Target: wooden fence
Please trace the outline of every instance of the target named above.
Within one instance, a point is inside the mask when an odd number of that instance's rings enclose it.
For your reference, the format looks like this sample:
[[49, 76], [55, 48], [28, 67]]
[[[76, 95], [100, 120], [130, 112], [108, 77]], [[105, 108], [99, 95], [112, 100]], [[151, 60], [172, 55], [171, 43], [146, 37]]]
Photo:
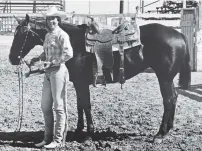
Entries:
[[[0, 32], [14, 32], [16, 27], [18, 24], [14, 16], [15, 16], [20, 19], [21, 19], [25, 18], [25, 14], [9, 14], [11, 13], [7, 14], [6, 13], [4, 14], [0, 14]], [[43, 17], [43, 15], [41, 14], [32, 13], [34, 14], [29, 14], [29, 16], [35, 18], [39, 18]]]
[[[139, 25], [142, 25], [152, 23], [159, 23], [168, 26], [173, 27], [176, 29], [180, 29], [180, 14], [142, 14], [140, 18], [137, 21]], [[134, 15], [132, 14], [127, 14], [123, 15], [117, 14], [112, 14], [108, 15], [91, 15], [99, 24], [101, 28], [112, 28], [112, 29], [118, 26], [120, 18], [124, 16], [127, 19], [131, 18]], [[0, 32], [14, 32], [17, 25], [17, 23], [14, 17], [14, 15], [19, 18], [22, 19], [25, 17], [25, 14], [12, 14], [8, 13], [10, 14], [0, 14]], [[67, 17], [66, 21], [75, 24], [81, 24], [86, 23], [90, 20], [86, 17], [89, 15], [78, 14], [74, 14], [73, 17]], [[32, 16], [30, 17], [36, 18], [43, 17], [43, 15], [42, 14], [32, 13], [28, 15]]]
[[[143, 25], [151, 23], [157, 23], [162, 24], [167, 26], [172, 27], [176, 29], [180, 29], [180, 24], [181, 14], [152, 14], [144, 13], [146, 14], [141, 14], [141, 15], [137, 20], [137, 22], [140, 26]], [[118, 26], [119, 24], [120, 18], [124, 16], [126, 20], [129, 19], [135, 15], [133, 14], [127, 14], [123, 15], [119, 14], [112, 14], [110, 15], [91, 15], [99, 24], [101, 27], [102, 28], [114, 28]], [[77, 24], [81, 24], [86, 23], [90, 20], [87, 17], [87, 15], [80, 14], [76, 14], [72, 19], [72, 23]]]
[[[198, 59], [199, 55], [195, 55], [197, 54], [199, 49], [196, 49], [196, 39], [195, 32], [197, 32], [191, 28], [194, 28], [192, 27], [188, 27], [190, 19], [186, 17], [186, 13], [185, 16], [182, 14], [142, 14], [140, 18], [137, 19], [137, 23], [140, 25], [143, 25], [151, 23], [157, 23], [165, 25], [173, 28], [183, 33], [188, 38], [190, 51], [191, 61], [192, 70], [195, 71], [202, 70], [202, 65], [199, 69], [198, 65], [201, 61], [202, 59]], [[117, 14], [113, 14], [109, 15], [91, 15], [95, 20], [95, 21], [99, 23], [100, 28], [107, 28], [112, 29], [116, 28], [119, 24], [121, 18], [124, 17], [126, 20], [131, 18], [134, 14], [127, 14], [123, 15]], [[0, 14], [0, 32], [14, 32], [17, 25], [17, 21], [15, 20], [14, 15], [19, 18], [21, 19], [25, 18], [25, 14]], [[65, 21], [75, 24], [80, 24], [87, 23], [89, 20], [88, 15], [78, 14], [74, 14], [73, 17], [70, 14]], [[28, 14], [33, 18], [43, 18], [43, 14], [39, 14], [34, 13], [32, 14]], [[194, 16], [196, 14], [190, 14]], [[189, 10], [185, 11], [188, 13]], [[188, 28], [189, 28], [192, 30], [188, 30]], [[194, 24], [195, 20], [193, 20]], [[195, 26], [195, 24], [192, 25]]]

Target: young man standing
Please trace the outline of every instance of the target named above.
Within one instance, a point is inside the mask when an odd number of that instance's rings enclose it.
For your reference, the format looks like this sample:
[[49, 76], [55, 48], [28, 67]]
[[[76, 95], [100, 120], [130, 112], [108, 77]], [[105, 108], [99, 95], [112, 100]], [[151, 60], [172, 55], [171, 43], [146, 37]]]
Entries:
[[[43, 84], [42, 95], [41, 106], [44, 117], [45, 125], [45, 132], [43, 141], [34, 145], [37, 147], [44, 147], [48, 149], [52, 149], [60, 146], [65, 138], [64, 139], [64, 134], [66, 129], [67, 123], [67, 112], [66, 107], [67, 109], [66, 100], [66, 85], [68, 81], [69, 76], [68, 75], [68, 71], [65, 65], [65, 61], [66, 62], [73, 57], [73, 51], [72, 47], [70, 43], [69, 35], [60, 28], [59, 25], [62, 19], [65, 19], [66, 15], [64, 11], [58, 11], [56, 7], [50, 7], [47, 12], [45, 16], [46, 16], [47, 26], [50, 31], [46, 34], [43, 47], [44, 51], [39, 57], [32, 59], [30, 63], [34, 65], [34, 62], [41, 60], [46, 62], [44, 63], [45, 67], [45, 75]], [[54, 129], [54, 124], [53, 107], [56, 115], [56, 123]]]

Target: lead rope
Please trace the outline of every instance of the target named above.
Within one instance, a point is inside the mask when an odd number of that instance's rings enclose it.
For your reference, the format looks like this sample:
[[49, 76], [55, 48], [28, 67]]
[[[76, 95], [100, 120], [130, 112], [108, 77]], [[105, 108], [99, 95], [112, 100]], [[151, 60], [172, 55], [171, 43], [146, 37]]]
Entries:
[[19, 91], [19, 95], [18, 110], [19, 110], [18, 117], [18, 124], [16, 129], [15, 132], [20, 132], [22, 126], [23, 114], [24, 107], [23, 92], [24, 94], [23, 89], [23, 70], [22, 63], [23, 63], [21, 59], [20, 64], [18, 67], [18, 77]]
[[26, 42], [30, 28], [27, 32], [24, 43], [23, 43], [20, 53], [20, 57], [19, 55], [20, 62], [18, 66], [18, 76], [19, 92], [19, 98], [18, 107], [19, 111], [18, 116], [18, 124], [16, 129], [15, 132], [20, 132], [22, 125], [23, 118], [24, 102], [23, 97], [24, 99], [23, 84], [23, 64], [24, 62], [22, 56], [22, 52]]

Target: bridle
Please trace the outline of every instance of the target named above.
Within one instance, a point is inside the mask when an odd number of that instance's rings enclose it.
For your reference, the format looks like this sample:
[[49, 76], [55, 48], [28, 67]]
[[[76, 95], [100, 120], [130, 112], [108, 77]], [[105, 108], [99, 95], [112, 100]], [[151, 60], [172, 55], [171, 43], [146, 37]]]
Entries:
[[[28, 26], [26, 26], [18, 25], [18, 27], [23, 28], [23, 32], [20, 33], [22, 34], [26, 32], [26, 36], [20, 51], [20, 55], [18, 57], [20, 60], [19, 65], [17, 67], [18, 75], [19, 91], [19, 101], [18, 106], [19, 110], [18, 117], [18, 124], [16, 129], [15, 132], [20, 132], [22, 124], [23, 117], [24, 99], [23, 101], [24, 96], [23, 87], [23, 65], [25, 62], [22, 55], [25, 44], [26, 44], [29, 32], [30, 32], [35, 35], [39, 37], [41, 42], [43, 43], [43, 41], [39, 35], [35, 32]], [[15, 34], [16, 35], [17, 33], [17, 28]]]

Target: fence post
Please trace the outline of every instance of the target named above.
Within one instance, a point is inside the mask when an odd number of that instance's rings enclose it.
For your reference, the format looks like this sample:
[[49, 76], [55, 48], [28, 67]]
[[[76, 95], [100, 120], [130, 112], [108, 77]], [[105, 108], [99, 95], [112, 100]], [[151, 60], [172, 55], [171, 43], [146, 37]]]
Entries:
[[191, 64], [191, 67], [192, 71], [196, 71], [197, 69], [197, 54], [196, 54], [197, 52], [195, 48], [195, 42], [194, 38], [195, 40], [196, 30], [196, 9], [194, 8], [184, 8], [183, 10], [182, 8], [181, 15], [181, 24], [180, 22], [181, 28], [181, 32], [186, 36], [189, 48]]
[[202, 71], [202, 1], [200, 0], [199, 3], [199, 5], [196, 10], [197, 10], [196, 13], [196, 34], [195, 45], [197, 56], [197, 71]]

